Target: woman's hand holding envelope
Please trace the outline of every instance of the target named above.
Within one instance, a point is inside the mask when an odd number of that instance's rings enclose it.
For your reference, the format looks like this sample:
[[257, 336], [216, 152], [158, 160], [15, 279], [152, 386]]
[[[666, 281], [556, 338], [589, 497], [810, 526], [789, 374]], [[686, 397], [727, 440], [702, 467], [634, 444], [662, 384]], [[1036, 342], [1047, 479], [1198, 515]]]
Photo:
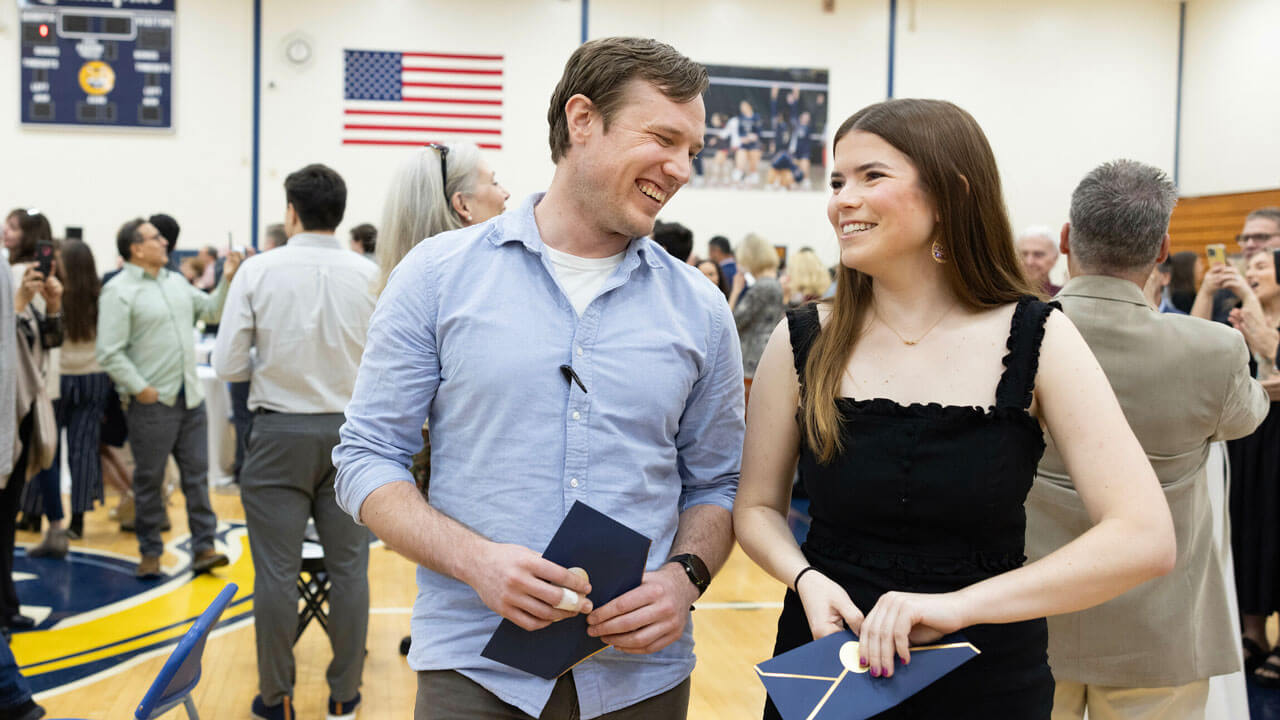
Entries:
[[901, 657], [904, 664], [910, 662], [910, 646], [931, 642], [947, 634], [958, 631], [967, 625], [961, 611], [959, 598], [953, 593], [923, 594], [919, 593], [890, 592], [883, 594], [862, 623], [860, 635], [860, 655], [870, 667], [873, 677], [892, 676], [895, 663], [894, 655]]
[[797, 584], [796, 590], [802, 602], [811, 631], [815, 640], [825, 637], [846, 628], [857, 634], [861, 634], [861, 628], [864, 621], [864, 615], [854, 604], [845, 590], [817, 570], [806, 572]]
[[[574, 615], [590, 613], [594, 607], [586, 597], [591, 588], [585, 577], [544, 559], [541, 555], [523, 546], [490, 542], [485, 544], [465, 581], [473, 587], [485, 605], [504, 618], [529, 631], [537, 630]], [[576, 607], [572, 611], [557, 608], [568, 596], [565, 591], [576, 594]]]

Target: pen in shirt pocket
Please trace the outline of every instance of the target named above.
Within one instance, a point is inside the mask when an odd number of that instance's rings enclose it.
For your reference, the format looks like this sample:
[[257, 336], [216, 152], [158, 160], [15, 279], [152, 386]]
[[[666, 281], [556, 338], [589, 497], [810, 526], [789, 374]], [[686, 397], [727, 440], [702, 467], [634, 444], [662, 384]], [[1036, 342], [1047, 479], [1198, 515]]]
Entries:
[[576, 383], [584, 394], [588, 392], [586, 387], [571, 365], [565, 364], [559, 365], [560, 371], [566, 382], [571, 383]]

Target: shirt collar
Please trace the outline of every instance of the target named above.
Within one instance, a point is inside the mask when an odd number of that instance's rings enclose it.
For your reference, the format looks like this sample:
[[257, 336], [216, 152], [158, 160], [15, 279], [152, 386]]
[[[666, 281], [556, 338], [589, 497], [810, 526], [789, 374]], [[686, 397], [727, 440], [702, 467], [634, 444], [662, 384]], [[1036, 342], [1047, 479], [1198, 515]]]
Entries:
[[[514, 242], [519, 242], [532, 252], [541, 256], [544, 244], [537, 227], [533, 209], [545, 195], [545, 191], [529, 195], [516, 209], [503, 214], [488, 228], [486, 237], [491, 244], [498, 246]], [[664, 266], [656, 253], [665, 251], [654, 243], [650, 242], [647, 236], [632, 238], [628, 244], [624, 264], [633, 257], [645, 262], [649, 267], [660, 268]]]
[[1059, 292], [1058, 297], [1083, 297], [1128, 303], [1150, 308], [1141, 289], [1131, 281], [1103, 275], [1084, 275], [1071, 278]]
[[343, 249], [340, 242], [336, 236], [332, 234], [320, 234], [303, 232], [290, 237], [286, 246], [305, 247], [312, 247], [334, 249]]
[[[135, 263], [126, 261], [123, 266], [122, 273], [131, 278], [136, 280], [147, 279], [152, 279], [141, 266]], [[158, 270], [154, 280], [165, 280], [170, 271], [163, 267]]]

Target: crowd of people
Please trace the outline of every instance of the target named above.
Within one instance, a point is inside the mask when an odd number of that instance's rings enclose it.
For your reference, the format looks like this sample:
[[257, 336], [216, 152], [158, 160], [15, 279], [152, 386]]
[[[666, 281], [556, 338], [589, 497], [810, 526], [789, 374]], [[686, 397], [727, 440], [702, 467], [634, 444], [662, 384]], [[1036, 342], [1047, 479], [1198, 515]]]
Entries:
[[[285, 178], [283, 223], [268, 228], [257, 254], [206, 247], [175, 265], [179, 223], [165, 214], [125, 221], [115, 239], [122, 266], [100, 278], [92, 251], [80, 240], [55, 241], [47, 216], [31, 207], [7, 215], [3, 240], [12, 272], [0, 275], [0, 351], [5, 355], [0, 432], [0, 627], [29, 630], [12, 577], [16, 528], [45, 517], [48, 529], [27, 556], [64, 557], [108, 485], [120, 493], [119, 520], [137, 532], [140, 580], [163, 578], [167, 461], [176, 462], [196, 574], [224, 566], [208, 484], [207, 414], [197, 370], [196, 327], [214, 334], [211, 368], [229, 386], [237, 437], [236, 473], [252, 550], [258, 692], [249, 710], [264, 720], [293, 717], [297, 580], [307, 525], [315, 523], [330, 578], [329, 717], [354, 717], [359, 704], [369, 617], [368, 531], [419, 566], [408, 663], [418, 674], [416, 717], [685, 717], [693, 662], [690, 610], [737, 542], [762, 569], [787, 586], [775, 653], [848, 629], [860, 635], [857, 660], [874, 678], [892, 676], [919, 646], [961, 629], [983, 653], [880, 717], [1202, 717], [1210, 679], [1242, 668], [1261, 686], [1280, 687], [1280, 649], [1268, 646], [1265, 619], [1280, 609], [1280, 329], [1280, 209], [1252, 212], [1238, 238], [1244, 269], [1170, 251], [1169, 223], [1177, 190], [1161, 170], [1125, 159], [1099, 165], [1078, 183], [1064, 227], [1011, 231], [991, 146], [972, 116], [947, 101], [890, 100], [859, 110], [834, 133], [828, 209], [840, 263], [828, 269], [811, 247], [789, 252], [758, 235], [711, 237], [701, 258], [688, 227], [656, 219], [704, 149], [706, 70], [663, 43], [631, 37], [586, 42], [569, 59], [548, 113], [554, 176], [548, 189], [507, 209], [508, 194], [474, 144], [431, 144], [413, 152], [392, 172], [380, 225], [359, 224], [339, 241], [348, 188], [332, 167], [310, 164]], [[640, 586], [596, 607], [589, 580], [538, 555], [575, 499], [589, 504], [654, 541]], [[481, 649], [501, 618], [532, 631], [582, 613], [590, 634], [614, 648], [548, 681], [482, 658]], [[1216, 441], [1229, 441], [1231, 534], [1240, 627], [1212, 535], [1206, 462]], [[810, 498], [811, 532], [798, 544], [787, 520], [794, 489]], [[71, 470], [70, 519], [63, 513], [59, 452]], [[38, 718], [21, 689], [0, 701]], [[0, 649], [0, 689], [17, 669]], [[1068, 280], [1053, 282], [1063, 254]]]

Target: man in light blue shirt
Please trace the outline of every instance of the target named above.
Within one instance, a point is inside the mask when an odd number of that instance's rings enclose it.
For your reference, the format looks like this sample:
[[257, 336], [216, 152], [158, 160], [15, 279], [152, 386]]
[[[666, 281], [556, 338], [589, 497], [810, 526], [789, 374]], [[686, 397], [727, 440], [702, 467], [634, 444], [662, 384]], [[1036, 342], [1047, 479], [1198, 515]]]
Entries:
[[[335, 459], [339, 504], [396, 550], [419, 564], [409, 663], [419, 673], [416, 718], [686, 717], [693, 658], [689, 608], [729, 554], [743, 430], [743, 378], [735, 325], [721, 294], [696, 271], [645, 237], [664, 204], [686, 182], [703, 137], [706, 71], [668, 46], [651, 40], [608, 38], [584, 44], [569, 59], [548, 113], [555, 174], [549, 189], [492, 221], [424, 240], [398, 265], [378, 303]], [[653, 540], [641, 586], [598, 609], [583, 599], [573, 611], [555, 609], [564, 588], [585, 594], [587, 582], [539, 555], [576, 500], [581, 500]], [[579, 613], [588, 613], [589, 632], [612, 646], [555, 680], [546, 680], [481, 657], [482, 648], [503, 617], [530, 631]], [[432, 449], [429, 503], [423, 502], [406, 467], [421, 444], [423, 419], [429, 419]]]

